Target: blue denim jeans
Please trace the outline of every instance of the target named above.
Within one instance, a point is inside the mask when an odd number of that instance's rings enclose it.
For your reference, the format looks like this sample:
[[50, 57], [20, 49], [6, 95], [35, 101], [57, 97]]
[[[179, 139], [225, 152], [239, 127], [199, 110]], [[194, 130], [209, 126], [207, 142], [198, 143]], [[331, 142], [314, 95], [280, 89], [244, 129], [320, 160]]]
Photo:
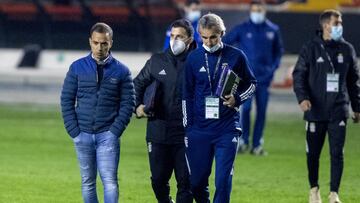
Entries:
[[104, 203], [117, 203], [119, 194], [117, 174], [119, 161], [120, 147], [120, 143], [119, 138], [109, 131], [108, 131], [97, 134], [92, 134], [81, 132], [78, 136], [73, 139], [75, 146], [78, 160], [80, 167], [83, 199], [85, 203], [98, 203], [98, 200], [96, 190], [96, 184], [97, 172], [98, 170], [104, 187]]

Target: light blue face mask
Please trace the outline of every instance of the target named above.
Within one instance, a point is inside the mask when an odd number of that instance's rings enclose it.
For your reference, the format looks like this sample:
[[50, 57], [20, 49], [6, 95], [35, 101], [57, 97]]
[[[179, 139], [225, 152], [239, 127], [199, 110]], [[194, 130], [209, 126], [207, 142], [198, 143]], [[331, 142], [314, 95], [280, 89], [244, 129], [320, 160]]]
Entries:
[[200, 19], [201, 15], [201, 11], [199, 10], [192, 10], [194, 11], [190, 11], [185, 14], [185, 18], [192, 22], [194, 22]]
[[261, 12], [250, 12], [250, 20], [255, 24], [260, 24], [264, 22], [265, 20], [265, 13]]
[[209, 52], [212, 53], [213, 53], [220, 49], [221, 47], [222, 49], [222, 43], [219, 43], [215, 45], [211, 47], [211, 48], [207, 46], [204, 44], [203, 45], [204, 49]]
[[332, 26], [331, 29], [331, 34], [330, 32], [331, 39], [335, 40], [336, 41], [340, 40], [342, 37], [343, 32], [343, 28], [342, 25], [337, 25], [339, 26]]

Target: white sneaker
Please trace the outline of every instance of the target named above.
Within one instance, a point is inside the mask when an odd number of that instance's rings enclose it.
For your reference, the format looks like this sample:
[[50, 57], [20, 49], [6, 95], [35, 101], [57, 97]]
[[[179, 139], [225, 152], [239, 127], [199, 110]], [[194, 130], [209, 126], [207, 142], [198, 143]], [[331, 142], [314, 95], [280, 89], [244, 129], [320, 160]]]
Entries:
[[322, 203], [321, 197], [320, 194], [320, 189], [318, 187], [314, 187], [310, 189], [309, 198], [309, 203]]
[[340, 200], [337, 192], [330, 192], [329, 199], [329, 203], [341, 203], [341, 201]]

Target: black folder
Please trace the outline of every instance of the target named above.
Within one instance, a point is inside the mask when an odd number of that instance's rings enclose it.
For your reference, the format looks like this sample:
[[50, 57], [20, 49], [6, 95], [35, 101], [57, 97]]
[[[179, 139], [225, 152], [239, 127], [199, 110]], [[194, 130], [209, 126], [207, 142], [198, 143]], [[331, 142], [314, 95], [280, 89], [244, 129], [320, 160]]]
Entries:
[[153, 117], [154, 115], [155, 105], [157, 94], [158, 89], [160, 84], [159, 81], [155, 80], [146, 88], [146, 89], [144, 93], [143, 102], [144, 106], [145, 104], [144, 111], [148, 116]]
[[241, 80], [239, 76], [233, 71], [229, 69], [224, 80], [224, 82], [222, 86], [221, 91], [219, 95], [219, 96], [223, 98], [227, 95], [234, 94], [236, 94], [237, 89], [240, 81]]

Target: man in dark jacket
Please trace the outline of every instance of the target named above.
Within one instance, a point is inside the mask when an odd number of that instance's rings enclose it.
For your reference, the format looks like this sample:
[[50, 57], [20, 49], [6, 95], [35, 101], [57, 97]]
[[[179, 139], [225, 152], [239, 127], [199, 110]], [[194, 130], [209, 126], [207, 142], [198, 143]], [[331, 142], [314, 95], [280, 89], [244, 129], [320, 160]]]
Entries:
[[94, 203], [98, 202], [96, 191], [96, 177], [98, 168], [104, 187], [104, 199], [106, 203], [118, 203], [118, 181], [117, 176], [120, 148], [119, 138], [125, 129], [130, 120], [135, 105], [134, 90], [133, 84], [130, 72], [128, 68], [112, 57], [109, 51], [112, 45], [112, 41], [113, 31], [109, 26], [103, 23], [97, 23], [91, 28], [89, 41], [91, 49], [91, 53], [87, 56], [76, 61], [71, 65], [64, 82], [61, 97], [61, 102], [62, 114], [67, 132], [73, 139], [75, 146], [79, 163], [82, 180], [82, 193], [84, 202], [89, 203]]
[[[254, 93], [256, 85], [256, 81], [248, 64], [245, 54], [240, 50], [226, 44], [222, 43], [221, 39], [225, 32], [225, 27], [223, 21], [218, 15], [212, 14], [208, 14], [201, 17], [199, 21], [198, 29], [204, 45], [190, 53], [186, 61], [185, 70], [183, 94], [183, 110], [184, 124], [186, 127], [186, 136], [187, 154], [191, 175], [190, 173], [191, 186], [194, 198], [199, 203], [210, 203], [208, 186], [209, 184], [208, 179], [210, 175], [214, 158], [216, 163], [215, 185], [216, 189], [213, 202], [216, 203], [229, 203], [231, 190], [233, 170], [233, 164], [235, 160], [236, 150], [240, 133], [237, 128], [239, 117], [237, 110], [242, 103], [251, 97]], [[237, 86], [231, 85], [234, 91], [226, 95], [218, 95], [216, 90], [220, 86], [219, 81], [223, 71], [228, 69], [242, 79]]]
[[[259, 0], [250, 2], [250, 19], [233, 28], [224, 38], [224, 42], [235, 46], [244, 51], [249, 60], [251, 66], [258, 83], [255, 94], [256, 106], [256, 116], [252, 141], [251, 153], [255, 155], [265, 155], [266, 153], [263, 148], [264, 139], [263, 138], [263, 132], [265, 125], [266, 117], [266, 113], [269, 97], [269, 88], [274, 75], [274, 73], [279, 66], [281, 57], [283, 52], [283, 45], [279, 27], [275, 24], [266, 18], [265, 2]], [[247, 151], [249, 147], [249, 139], [251, 124], [250, 114], [252, 105], [252, 99], [247, 100], [241, 108], [241, 125], [243, 132], [240, 142], [238, 152], [243, 153]]]
[[172, 202], [169, 192], [169, 180], [174, 170], [178, 188], [176, 200], [177, 203], [192, 203], [192, 196], [190, 191], [189, 172], [186, 164], [184, 138], [185, 134], [182, 121], [182, 107], [181, 99], [184, 63], [188, 54], [196, 45], [193, 40], [194, 32], [190, 22], [186, 20], [180, 19], [171, 24], [170, 47], [165, 52], [153, 55], [146, 63], [144, 67], [134, 81], [136, 92], [136, 113], [138, 117], [146, 117], [150, 116], [143, 110], [147, 108], [144, 104], [144, 93], [147, 87], [154, 81], [160, 83], [156, 91], [155, 104], [152, 110], [154, 116], [148, 118], [146, 138], [148, 146], [152, 186], [157, 199], [159, 203], [167, 203]]
[[306, 148], [307, 156], [308, 176], [311, 189], [309, 199], [309, 203], [317, 203], [321, 202], [318, 180], [319, 159], [321, 151], [325, 138], [327, 132], [329, 136], [329, 141], [331, 160], [331, 170], [330, 193], [329, 198], [331, 203], [340, 203], [338, 192], [343, 169], [343, 150], [345, 139], [347, 120], [349, 116], [349, 98], [354, 112], [354, 122], [358, 122], [360, 118], [360, 70], [357, 64], [356, 54], [353, 46], [342, 38], [342, 20], [340, 12], [335, 10], [326, 10], [320, 16], [320, 24], [322, 29], [314, 39], [304, 45], [301, 51], [293, 73], [294, 83], [294, 90], [306, 121]]

